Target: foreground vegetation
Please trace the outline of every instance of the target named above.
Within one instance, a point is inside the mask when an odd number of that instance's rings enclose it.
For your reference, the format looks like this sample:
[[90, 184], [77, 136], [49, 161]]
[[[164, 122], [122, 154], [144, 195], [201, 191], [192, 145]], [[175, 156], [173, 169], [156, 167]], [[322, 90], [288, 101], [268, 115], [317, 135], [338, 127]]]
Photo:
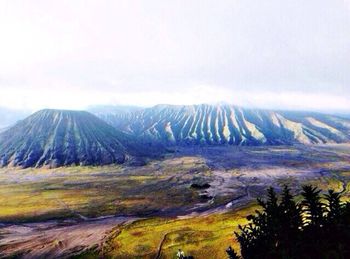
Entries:
[[[139, 220], [116, 228], [102, 246], [83, 253], [79, 258], [175, 258], [176, 252], [181, 249], [194, 258], [228, 258], [228, 253], [231, 259], [240, 258], [237, 254], [241, 254], [244, 259], [251, 258], [349, 258], [349, 251], [348, 244], [350, 240], [350, 205], [345, 202], [346, 198], [331, 190], [324, 196], [320, 194], [320, 190], [315, 187], [304, 186], [301, 195], [293, 196], [288, 188], [284, 189], [280, 199], [272, 188], [268, 191], [268, 199], [264, 201], [259, 199], [258, 204], [253, 203], [248, 206], [223, 213], [214, 213], [199, 215], [194, 215], [183, 218], [151, 218]], [[226, 251], [222, 248], [230, 246], [231, 250]], [[231, 235], [236, 231], [236, 236]], [[259, 210], [261, 206], [263, 210]]]
[[[350, 258], [350, 202], [341, 203], [341, 194], [330, 190], [322, 197], [319, 189], [310, 185], [304, 185], [302, 193], [302, 200], [297, 203], [291, 194], [289, 188], [286, 186], [281, 196], [280, 203], [273, 188], [269, 188], [267, 202], [258, 198], [258, 203], [263, 209], [262, 211], [256, 210], [256, 214], [247, 216], [249, 223], [243, 227], [239, 226], [240, 232], [234, 232], [240, 245], [241, 254], [244, 259], [265, 258], [306, 258]], [[240, 258], [231, 247], [227, 251], [230, 259]]]
[[102, 247], [91, 250], [79, 256], [79, 258], [144, 258], [148, 259], [161, 258], [174, 258], [178, 249], [182, 249], [187, 255], [191, 255], [195, 258], [223, 258], [227, 257], [224, 249], [221, 248], [231, 245], [238, 250], [239, 244], [232, 235], [234, 229], [238, 231], [238, 225], [247, 223], [246, 216], [252, 213], [258, 208], [256, 204], [252, 204], [243, 208], [233, 210], [223, 213], [213, 213], [206, 215], [194, 215], [184, 218], [152, 218], [140, 220], [116, 228]]

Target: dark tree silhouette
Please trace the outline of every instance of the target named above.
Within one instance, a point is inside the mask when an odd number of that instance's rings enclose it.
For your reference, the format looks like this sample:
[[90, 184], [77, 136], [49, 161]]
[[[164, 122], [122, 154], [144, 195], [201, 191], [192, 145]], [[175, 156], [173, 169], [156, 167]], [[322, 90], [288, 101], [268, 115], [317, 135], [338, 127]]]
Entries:
[[317, 187], [313, 187], [310, 185], [305, 185], [307, 186], [303, 186], [303, 190], [302, 195], [304, 199], [301, 203], [303, 209], [302, 210], [305, 216], [304, 217], [304, 225], [310, 227], [319, 227], [323, 225], [324, 221], [323, 215], [325, 211], [324, 212], [324, 207], [325, 205], [321, 202], [321, 198], [320, 194], [321, 190], [318, 190]]
[[[320, 189], [306, 184], [302, 189], [302, 202], [296, 203], [294, 197], [291, 193], [289, 188], [285, 186], [279, 200], [273, 188], [269, 188], [266, 201], [258, 198], [258, 204], [262, 207], [262, 211], [257, 210], [255, 215], [248, 215], [249, 224], [243, 226], [239, 226], [240, 232], [235, 232], [236, 237], [240, 245], [242, 258], [246, 259], [257, 258], [261, 259], [268, 258], [304, 259], [335, 258], [350, 258], [350, 203], [341, 203], [341, 195], [330, 189], [322, 198]], [[226, 251], [230, 258], [239, 258], [230, 246]]]
[[341, 217], [341, 212], [342, 208], [340, 200], [341, 197], [340, 193], [337, 193], [332, 190], [329, 190], [327, 194], [326, 193], [325, 198], [328, 204], [326, 223], [332, 225], [340, 223]]
[[227, 253], [229, 259], [239, 259], [239, 257], [235, 251], [233, 250], [231, 246], [226, 250], [226, 254]]
[[341, 224], [345, 225], [350, 226], [350, 202], [347, 203], [343, 206], [341, 212], [342, 210], [341, 219]]

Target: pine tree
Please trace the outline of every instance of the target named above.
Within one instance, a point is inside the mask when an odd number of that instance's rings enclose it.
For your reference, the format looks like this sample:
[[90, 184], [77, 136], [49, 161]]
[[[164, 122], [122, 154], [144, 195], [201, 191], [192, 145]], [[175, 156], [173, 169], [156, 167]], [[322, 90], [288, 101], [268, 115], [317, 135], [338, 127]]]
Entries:
[[231, 246], [230, 245], [226, 251], [227, 255], [228, 255], [228, 259], [238, 259], [240, 258]]
[[325, 197], [328, 204], [327, 208], [327, 223], [333, 225], [340, 222], [341, 210], [343, 209], [341, 207], [340, 196], [341, 198], [340, 193], [333, 192], [335, 191], [333, 190], [329, 190]]
[[294, 196], [290, 192], [289, 186], [285, 185], [283, 190], [280, 207], [282, 212], [281, 217], [280, 224], [281, 224], [279, 236], [280, 243], [282, 253], [292, 255], [296, 253], [296, 248], [292, 246], [295, 245], [295, 241], [299, 238], [298, 237], [302, 224], [302, 212], [300, 206], [298, 206], [294, 200]]
[[[283, 258], [294, 259], [345, 258], [350, 258], [350, 203], [341, 204], [341, 195], [331, 190], [324, 196], [326, 202], [322, 203], [322, 198], [318, 189], [309, 185], [302, 187], [302, 192], [303, 200], [297, 205], [289, 188], [285, 186], [282, 193], [280, 204], [275, 192], [272, 188], [268, 189], [268, 196], [266, 202], [258, 198], [258, 203], [262, 206], [262, 211], [256, 211], [255, 215], [248, 215], [249, 224], [243, 226], [239, 226], [240, 232], [235, 234], [240, 245], [242, 258], [246, 259]], [[231, 249], [226, 252], [232, 258], [236, 258], [237, 254]]]
[[318, 190], [317, 187], [313, 187], [310, 185], [306, 185], [302, 188], [303, 190], [302, 195], [304, 199], [303, 200], [301, 204], [303, 208], [302, 210], [305, 215], [304, 225], [306, 225], [312, 227], [320, 227], [322, 226], [324, 222], [323, 218], [324, 210], [324, 205], [321, 201], [321, 197], [320, 194], [321, 190]]

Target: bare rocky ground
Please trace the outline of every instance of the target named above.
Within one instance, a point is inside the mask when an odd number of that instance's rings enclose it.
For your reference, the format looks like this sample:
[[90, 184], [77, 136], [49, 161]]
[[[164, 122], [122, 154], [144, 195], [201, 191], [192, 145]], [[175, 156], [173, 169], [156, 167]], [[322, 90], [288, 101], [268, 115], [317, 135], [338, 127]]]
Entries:
[[[140, 182], [138, 186], [133, 186], [133, 182], [125, 182], [131, 186], [124, 186], [123, 198], [128, 199], [132, 197], [153, 197], [159, 206], [149, 216], [164, 216], [194, 217], [200, 214], [208, 214], [222, 212], [245, 205], [254, 200], [265, 193], [268, 186], [273, 186], [280, 190], [284, 184], [289, 184], [296, 191], [305, 183], [319, 184], [324, 187], [335, 183], [344, 194], [348, 196], [350, 172], [350, 145], [326, 145], [322, 146], [268, 147], [237, 147], [183, 148], [178, 150], [161, 161], [153, 161], [143, 167], [122, 168], [118, 174], [110, 174], [109, 178], [117, 182], [119, 178], [143, 177], [149, 173], [153, 180]], [[3, 224], [0, 228], [0, 254], [3, 258], [15, 255], [21, 258], [63, 258], [78, 254], [92, 247], [101, 245], [116, 226], [135, 220], [135, 214], [128, 217], [119, 217], [96, 218], [92, 220], [77, 212], [80, 217], [80, 221], [48, 221], [37, 223], [20, 224], [15, 222]], [[47, 178], [54, 177], [54, 174], [37, 174], [25, 173], [19, 177], [15, 177], [15, 172], [10, 176], [8, 172], [0, 177], [4, 182], [41, 181]], [[88, 182], [102, 178], [105, 185], [110, 183], [101, 174], [97, 173]], [[84, 177], [92, 177], [92, 174], [78, 177], [80, 184]], [[169, 197], [162, 197], [169, 191]], [[187, 203], [188, 196], [193, 200]], [[184, 204], [183, 208], [179, 208], [179, 204]], [[64, 171], [60, 177], [65, 177]], [[187, 163], [190, 156], [191, 163]], [[70, 179], [69, 184], [74, 184]], [[181, 203], [178, 199], [184, 199]], [[173, 201], [176, 205], [172, 206]]]
[[20, 224], [11, 224], [5, 225], [0, 228], [0, 236], [1, 234], [0, 245], [1, 257], [4, 258], [14, 256], [22, 258], [68, 258], [94, 246], [101, 246], [108, 235], [114, 227], [119, 226], [128, 222], [132, 222], [136, 218], [126, 217], [108, 217], [106, 218], [85, 220], [81, 222], [71, 222], [73, 221], [59, 222], [53, 221], [49, 222]]

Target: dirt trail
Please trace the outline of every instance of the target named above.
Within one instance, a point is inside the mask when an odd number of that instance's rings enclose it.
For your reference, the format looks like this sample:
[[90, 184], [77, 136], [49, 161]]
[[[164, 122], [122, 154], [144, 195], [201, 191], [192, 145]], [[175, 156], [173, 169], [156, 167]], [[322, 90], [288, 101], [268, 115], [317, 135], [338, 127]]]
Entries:
[[113, 228], [119, 225], [136, 220], [136, 218], [122, 217], [109, 217], [105, 218], [93, 219], [81, 222], [72, 222], [60, 223], [55, 221], [42, 223], [18, 224], [11, 224], [0, 227], [0, 257], [5, 258], [16, 254], [23, 258], [65, 258], [79, 253], [94, 246], [99, 246], [108, 235]]

